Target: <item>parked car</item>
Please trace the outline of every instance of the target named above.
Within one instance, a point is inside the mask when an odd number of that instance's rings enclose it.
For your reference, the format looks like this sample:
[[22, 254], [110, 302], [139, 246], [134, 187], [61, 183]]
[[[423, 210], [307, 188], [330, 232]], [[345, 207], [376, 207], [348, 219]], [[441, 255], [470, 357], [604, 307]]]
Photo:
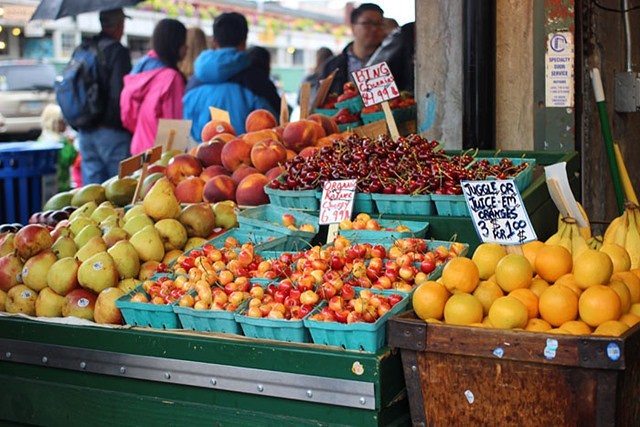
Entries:
[[36, 139], [41, 130], [40, 116], [45, 106], [49, 103], [55, 103], [54, 83], [56, 78], [56, 70], [53, 65], [36, 61], [17, 60], [13, 61], [0, 61], [0, 118], [0, 136], [4, 139]]

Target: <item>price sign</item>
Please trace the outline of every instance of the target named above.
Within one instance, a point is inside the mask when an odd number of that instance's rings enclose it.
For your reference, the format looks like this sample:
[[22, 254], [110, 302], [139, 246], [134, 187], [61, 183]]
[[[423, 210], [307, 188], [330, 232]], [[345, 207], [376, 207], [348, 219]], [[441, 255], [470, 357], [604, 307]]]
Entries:
[[343, 220], [351, 218], [356, 188], [357, 180], [337, 180], [325, 182], [321, 199], [319, 225], [338, 223]]
[[478, 235], [483, 243], [497, 243], [503, 245], [518, 245], [537, 239], [516, 184], [514, 180], [495, 180], [491, 181], [461, 181], [462, 187], [466, 202]]
[[392, 74], [386, 62], [383, 62], [352, 72], [354, 79], [362, 98], [364, 105], [368, 107], [399, 96], [400, 94]]

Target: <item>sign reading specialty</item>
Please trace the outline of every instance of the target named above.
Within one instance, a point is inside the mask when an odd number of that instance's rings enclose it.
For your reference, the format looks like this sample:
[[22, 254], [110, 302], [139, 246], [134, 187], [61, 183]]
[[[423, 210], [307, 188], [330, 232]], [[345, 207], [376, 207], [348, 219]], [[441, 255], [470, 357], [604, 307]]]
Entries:
[[334, 181], [328, 181], [324, 183], [322, 196], [320, 204], [320, 211], [319, 224], [331, 224], [338, 223], [343, 220], [351, 218], [356, 188], [357, 180], [336, 180]]
[[537, 239], [536, 235], [522, 201], [521, 196], [514, 180], [492, 180], [488, 181], [462, 181], [463, 193], [476, 230], [482, 242], [487, 243], [497, 243], [503, 245], [517, 245]]

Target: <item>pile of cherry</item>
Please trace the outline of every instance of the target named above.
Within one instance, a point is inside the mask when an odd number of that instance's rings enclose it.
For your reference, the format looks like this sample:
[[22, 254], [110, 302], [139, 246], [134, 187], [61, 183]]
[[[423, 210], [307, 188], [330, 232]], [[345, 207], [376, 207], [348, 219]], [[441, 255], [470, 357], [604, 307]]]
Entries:
[[413, 195], [428, 194], [462, 194], [460, 180], [482, 180], [492, 177], [499, 179], [514, 177], [528, 166], [527, 161], [515, 166], [511, 160], [504, 158], [496, 165], [491, 165], [486, 159], [475, 162], [471, 155], [449, 155], [438, 149], [438, 142], [428, 140], [418, 135], [402, 137], [395, 141], [385, 134], [373, 139], [352, 134], [342, 140], [337, 141], [332, 145], [319, 148], [316, 154], [308, 157], [297, 156], [287, 162], [284, 174], [269, 183], [269, 188], [283, 190], [308, 190], [320, 188], [326, 180], [358, 179], [357, 190], [362, 193], [407, 194]]

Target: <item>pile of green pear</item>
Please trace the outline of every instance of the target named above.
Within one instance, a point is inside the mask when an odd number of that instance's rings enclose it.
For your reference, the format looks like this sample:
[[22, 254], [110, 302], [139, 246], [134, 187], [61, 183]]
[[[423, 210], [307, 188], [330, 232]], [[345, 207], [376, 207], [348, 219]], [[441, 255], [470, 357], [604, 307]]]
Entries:
[[14, 233], [10, 232], [0, 235], [0, 311], [42, 317], [76, 317], [100, 323], [122, 324], [122, 316], [114, 301], [153, 275], [162, 263], [167, 264], [188, 250], [203, 245], [220, 227], [227, 229], [237, 225], [235, 203], [223, 201], [213, 205], [204, 203], [182, 206], [175, 197], [172, 185], [166, 178], [161, 178], [149, 189], [141, 203], [125, 208], [119, 207], [107, 199], [98, 203], [94, 200], [87, 201], [70, 214], [68, 220], [59, 221], [53, 230], [41, 224], [30, 224]]

